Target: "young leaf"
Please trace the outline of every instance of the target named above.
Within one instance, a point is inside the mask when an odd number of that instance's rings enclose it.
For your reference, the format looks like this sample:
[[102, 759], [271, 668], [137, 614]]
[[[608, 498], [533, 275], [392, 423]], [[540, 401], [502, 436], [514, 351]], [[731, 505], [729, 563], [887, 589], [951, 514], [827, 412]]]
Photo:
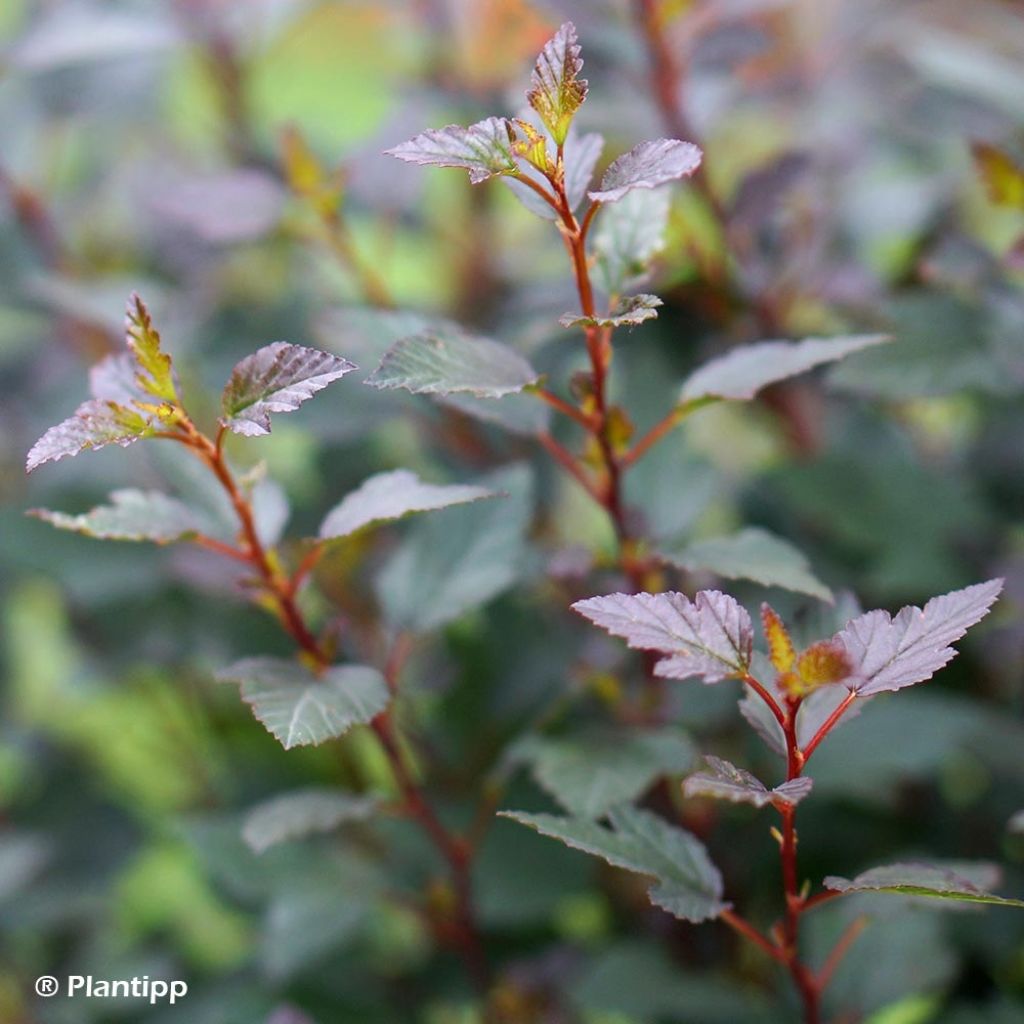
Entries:
[[693, 542], [677, 553], [669, 552], [662, 556], [668, 562], [691, 572], [708, 571], [726, 579], [748, 579], [767, 587], [776, 587], [810, 595], [824, 601], [832, 601], [833, 597], [830, 589], [813, 575], [807, 557], [787, 541], [759, 528], [746, 528], [733, 535], [713, 538]]
[[91, 367], [89, 373], [90, 391], [94, 400], [109, 401], [122, 405], [150, 401], [147, 393], [140, 387], [137, 373], [138, 365], [133, 354], [129, 352], [109, 355]]
[[400, 340], [387, 351], [380, 365], [365, 383], [380, 389], [402, 388], [416, 394], [433, 394], [446, 395], [463, 392], [484, 398], [494, 398], [517, 393], [538, 380], [538, 375], [526, 360], [512, 348], [487, 338], [471, 336], [460, 331], [423, 331]]
[[670, 192], [667, 187], [650, 190], [635, 190], [602, 212], [597, 221], [592, 243], [599, 278], [606, 292], [611, 295], [620, 294], [628, 282], [641, 278], [648, 270], [651, 259], [664, 247], [670, 207]]
[[[1012, 899], [993, 895], [955, 869], [921, 863], [907, 862], [871, 869], [850, 880], [834, 876], [826, 877], [823, 883], [826, 889], [844, 893], [867, 892], [880, 892], [950, 901], [1020, 907], [1024, 908], [1024, 900]], [[967, 869], [980, 867], [988, 875], [996, 874], [988, 865], [967, 865]]]
[[704, 590], [698, 593], [694, 601], [678, 592], [626, 594], [621, 593], [587, 599], [575, 603], [572, 608], [613, 635], [624, 638], [631, 648], [656, 651], [670, 656], [659, 662], [655, 669], [658, 675], [679, 680], [699, 675], [708, 684], [745, 673], [750, 664], [753, 632], [749, 614], [732, 598], [720, 592]]
[[749, 400], [768, 385], [808, 371], [816, 366], [838, 360], [853, 352], [892, 340], [887, 335], [865, 335], [830, 339], [809, 339], [799, 342], [771, 341], [740, 347], [702, 366], [687, 379], [680, 394], [680, 403], [692, 402], [706, 398]]
[[318, 677], [296, 661], [266, 657], [257, 657], [240, 661], [218, 673], [218, 679], [239, 684], [243, 700], [252, 706], [255, 717], [279, 740], [286, 750], [303, 745], [316, 745], [344, 734], [354, 725], [368, 723], [386, 708], [389, 701], [389, 692], [385, 680], [375, 669], [357, 665], [332, 666]]
[[647, 294], [640, 294], [622, 299], [608, 317], [590, 317], [574, 313], [563, 314], [558, 321], [565, 328], [596, 326], [613, 328], [624, 325], [637, 325], [657, 316], [656, 308], [664, 304], [658, 296]]
[[774, 803], [797, 804], [810, 793], [813, 783], [810, 777], [801, 777], [787, 781], [770, 790], [753, 775], [725, 760], [712, 756], [706, 756], [708, 769], [698, 772], [683, 781], [683, 792], [686, 797], [707, 797], [751, 804], [758, 808]]
[[326, 789], [311, 788], [286, 793], [261, 803], [250, 811], [243, 826], [243, 837], [250, 848], [259, 854], [280, 843], [314, 834], [330, 832], [345, 821], [365, 820], [373, 814], [379, 803], [373, 796], [363, 796]]
[[990, 201], [996, 205], [1024, 210], [1024, 169], [1019, 165], [1004, 151], [985, 143], [975, 143], [972, 147], [972, 154]]
[[660, 139], [641, 143], [615, 160], [608, 168], [602, 178], [599, 190], [587, 193], [592, 200], [603, 203], [614, 203], [636, 188], [651, 189], [674, 180], [691, 175], [695, 172], [701, 163], [702, 151], [691, 143], [670, 139]]
[[134, 410], [111, 401], [92, 400], [80, 405], [74, 415], [48, 430], [32, 447], [27, 455], [26, 468], [29, 473], [44, 463], [75, 455], [85, 450], [97, 449], [113, 443], [125, 448], [151, 433], [151, 421]]
[[425, 483], [410, 471], [401, 469], [390, 472], [380, 473], [368, 479], [357, 489], [346, 496], [325, 518], [318, 534], [324, 541], [348, 536], [370, 524], [400, 518], [410, 513], [439, 509], [454, 505], [495, 497], [495, 493], [479, 486], [463, 485], [438, 485]]
[[339, 356], [284, 342], [275, 342], [262, 348], [239, 362], [234, 368], [222, 395], [222, 424], [237, 434], [249, 436], [270, 434], [270, 414], [293, 411], [319, 391], [356, 368], [354, 364]]
[[137, 365], [136, 383], [149, 395], [175, 404], [178, 400], [170, 356], [162, 352], [160, 335], [153, 325], [149, 312], [138, 295], [133, 292], [128, 301], [126, 316], [127, 343], [135, 358]]
[[928, 600], [923, 609], [912, 606], [903, 607], [894, 619], [885, 611], [875, 610], [854, 619], [833, 638], [845, 647], [851, 663], [851, 675], [845, 685], [861, 696], [896, 690], [928, 679], [952, 659], [957, 652], [950, 645], [987, 614], [1003, 587], [1003, 579], [995, 579]]
[[588, 83], [579, 77], [583, 65], [575, 27], [571, 22], [565, 22], [544, 46], [538, 58], [531, 77], [531, 87], [527, 94], [528, 101], [550, 132], [555, 142], [560, 145], [564, 143], [572, 118], [586, 98]]
[[530, 552], [525, 538], [533, 513], [533, 478], [525, 466], [513, 466], [490, 475], [486, 480], [488, 490], [509, 492], [502, 500], [466, 504], [439, 513], [415, 524], [378, 579], [378, 594], [390, 623], [400, 628], [426, 632], [452, 621], [470, 609], [479, 607], [515, 583], [530, 568]]
[[99, 506], [84, 514], [72, 515], [43, 509], [32, 510], [31, 514], [60, 529], [81, 533], [95, 538], [129, 541], [152, 541], [159, 544], [167, 544], [188, 538], [203, 530], [201, 518], [182, 502], [161, 492], [126, 489], [112, 492], [110, 505]]
[[602, 816], [614, 807], [631, 801], [642, 794], [660, 777], [683, 773], [693, 764], [694, 752], [687, 736], [675, 728], [636, 730], [598, 728], [579, 733], [556, 737], [531, 736], [516, 746], [513, 758], [527, 761], [538, 784], [574, 816], [593, 819]]
[[610, 812], [611, 829], [590, 820], [502, 811], [502, 815], [584, 852], [599, 857], [614, 866], [653, 878], [656, 882], [648, 891], [653, 904], [684, 920], [697, 923], [715, 918], [729, 906], [722, 901], [722, 879], [702, 844], [688, 832], [670, 825], [650, 812], [624, 807]]
[[414, 164], [464, 168], [469, 171], [471, 183], [477, 184], [494, 175], [515, 174], [518, 168], [513, 150], [514, 129], [506, 118], [491, 117], [467, 127], [452, 125], [439, 129], [430, 129], [386, 151], [386, 154]]
[[[598, 132], [581, 135], [573, 128], [568, 133], [563, 150], [564, 181], [567, 201], [571, 210], [575, 210], [583, 199], [590, 184], [595, 167], [603, 149], [605, 139]], [[554, 221], [559, 219], [559, 212], [542, 198], [530, 187], [516, 178], [504, 176], [503, 180], [528, 210], [543, 218]], [[519, 168], [520, 174], [549, 189], [546, 179], [536, 168], [521, 159]]]

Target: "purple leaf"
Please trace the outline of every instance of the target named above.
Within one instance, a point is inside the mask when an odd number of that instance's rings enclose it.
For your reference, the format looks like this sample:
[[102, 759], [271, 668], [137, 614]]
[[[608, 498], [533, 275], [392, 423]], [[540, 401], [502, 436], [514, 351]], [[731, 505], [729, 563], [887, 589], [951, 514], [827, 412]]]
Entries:
[[637, 325], [657, 316], [656, 308], [664, 304], [659, 297], [647, 293], [628, 297], [620, 301], [608, 317], [590, 317], [575, 313], [567, 313], [560, 316], [559, 323], [564, 327], [616, 327], [626, 325]]
[[26, 469], [31, 472], [44, 463], [75, 455], [87, 449], [97, 449], [113, 443], [125, 448], [146, 435], [151, 429], [149, 420], [133, 410], [111, 401], [92, 400], [79, 406], [74, 415], [48, 430], [32, 447], [27, 456]]
[[683, 794], [688, 797], [707, 797], [751, 804], [759, 808], [779, 802], [795, 805], [810, 793], [813, 783], [809, 777], [801, 777], [787, 781], [770, 790], [753, 775], [725, 760], [712, 756], [706, 756], [708, 769], [689, 776], [683, 783]]
[[867, 335], [827, 339], [808, 339], [800, 342], [770, 341], [739, 347], [699, 368], [684, 383], [680, 397], [682, 404], [708, 398], [736, 400], [749, 400], [768, 385], [808, 371], [819, 365], [835, 361], [853, 352], [892, 340], [886, 335]]
[[468, 169], [472, 184], [479, 183], [494, 175], [516, 173], [518, 168], [512, 148], [513, 129], [508, 119], [491, 117], [467, 127], [451, 125], [438, 129], [430, 129], [386, 151], [386, 154], [410, 163]]
[[835, 638], [844, 645], [852, 664], [852, 675], [845, 685], [860, 696], [896, 690], [928, 679], [952, 659], [957, 652], [950, 645], [987, 614], [1003, 587], [1003, 579], [996, 579], [930, 599], [923, 609], [913, 606], [904, 607], [894, 619], [885, 611], [875, 610], [853, 619]]
[[565, 22], [544, 46], [537, 60], [531, 78], [531, 87], [527, 93], [528, 102], [538, 114], [557, 145], [564, 143], [572, 117], [585, 100], [588, 89], [587, 81], [578, 77], [583, 66], [575, 26], [570, 22]]
[[651, 189], [671, 181], [693, 174], [701, 163], [702, 151], [691, 143], [670, 139], [660, 139], [641, 143], [614, 161], [605, 172], [599, 190], [587, 193], [592, 200], [604, 203], [615, 202], [633, 190], [639, 188]]
[[580, 601], [572, 605], [575, 610], [613, 635], [621, 637], [634, 649], [651, 650], [668, 655], [655, 668], [656, 675], [668, 678], [683, 679], [698, 675], [708, 684], [743, 674], [749, 666], [752, 650], [753, 629], [749, 615], [733, 598], [718, 591], [700, 591], [693, 602], [685, 595], [677, 592], [628, 594], [619, 593]]
[[390, 472], [380, 473], [368, 479], [357, 489], [346, 496], [324, 519], [319, 532], [320, 539], [329, 540], [345, 537], [373, 523], [400, 518], [410, 513], [434, 510], [496, 496], [495, 492], [474, 485], [437, 485], [424, 482], [410, 471], [401, 469]]
[[317, 350], [283, 342], [277, 342], [262, 348], [239, 362], [233, 370], [222, 396], [222, 424], [238, 434], [252, 436], [270, 434], [270, 414], [293, 411], [319, 391], [356, 368], [349, 360]]

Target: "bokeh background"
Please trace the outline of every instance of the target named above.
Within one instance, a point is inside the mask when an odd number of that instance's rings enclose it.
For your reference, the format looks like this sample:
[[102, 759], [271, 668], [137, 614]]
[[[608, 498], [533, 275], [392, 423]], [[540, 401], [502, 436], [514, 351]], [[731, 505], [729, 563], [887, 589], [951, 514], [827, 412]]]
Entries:
[[[86, 368], [121, 343], [124, 300], [135, 289], [149, 302], [196, 411], [211, 420], [220, 386], [236, 359], [275, 339], [321, 346], [371, 369], [387, 344], [423, 316], [445, 315], [516, 346], [560, 383], [583, 364], [582, 344], [556, 323], [575, 300], [558, 236], [499, 183], [472, 188], [462, 173], [408, 168], [380, 152], [426, 127], [519, 111], [535, 53], [563, 19], [577, 22], [592, 91], [578, 121], [608, 137], [604, 161], [643, 139], [677, 134], [702, 144], [712, 202], [693, 185], [673, 190], [670, 230], [650, 288], [666, 299], [659, 319], [619, 338], [615, 387], [641, 429], [656, 421], [689, 369], [728, 346], [763, 339], [886, 329], [897, 342], [750, 403], [701, 412], [637, 470], [631, 497], [653, 533], [680, 542], [759, 525], [795, 543], [846, 609], [906, 604], [998, 574], [1007, 576], [1006, 599], [938, 681], [872, 705], [815, 757], [816, 796], [801, 809], [802, 868], [812, 879], [910, 855], [994, 859], [1006, 868], [1002, 892], [1021, 895], [1024, 838], [1006, 827], [1024, 801], [1024, 405], [1024, 185], [973, 154], [985, 142], [1012, 164], [1024, 158], [1024, 16], [1018, 3], [995, 0], [679, 0], [320, 2], [316, 0], [6, 0], [0, 7], [0, 552], [5, 682], [0, 730], [0, 1020], [8, 1024], [88, 1024], [115, 1020], [199, 1024], [468, 1024], [481, 1018], [456, 966], [408, 904], [410, 891], [445, 898], [429, 848], [398, 820], [255, 855], [238, 835], [249, 807], [299, 785], [379, 785], [383, 771], [367, 737], [285, 754], [212, 670], [243, 654], [288, 652], [274, 622], [244, 602], [231, 567], [196, 551], [109, 544], [58, 531], [24, 514], [34, 506], [83, 511], [120, 486], [166, 486], [203, 500], [189, 466], [153, 444], [88, 454], [25, 477], [24, 452], [86, 396]], [[309, 536], [328, 507], [373, 471], [406, 465], [433, 479], [468, 480], [517, 461], [532, 478], [530, 543], [502, 595], [420, 642], [408, 680], [411, 718], [437, 758], [428, 783], [457, 821], [483, 778], [508, 779], [501, 807], [549, 807], [537, 781], [508, 751], [530, 729], [595, 716], [638, 678], [638, 664], [564, 612], [571, 599], [615, 588], [608, 523], [525, 437], [348, 378], [261, 440], [233, 446], [240, 465], [264, 463], [290, 505], [288, 536]], [[641, 887], [507, 821], [492, 829], [477, 871], [479, 902], [510, 1020], [626, 1024], [785, 1021], [796, 1017], [771, 967], [718, 926], [689, 927], [647, 907]], [[874, 1024], [1006, 1024], [1024, 1019], [1024, 917], [1013, 911], [943, 914], [882, 900], [832, 988], [833, 1005]], [[762, 821], [734, 808], [687, 811], [750, 917], [770, 921], [777, 904], [776, 852]], [[402, 525], [340, 548], [321, 566], [318, 614], [372, 619], [374, 579], [410, 527]], [[775, 766], [735, 712], [736, 690], [676, 686], [672, 711], [695, 745], [772, 772]], [[191, 993], [179, 1008], [35, 998], [31, 982], [40, 973], [184, 977]], [[822, 603], [772, 590], [768, 596], [810, 635], [827, 633], [837, 613]], [[301, 174], [304, 159], [339, 175], [341, 216], [325, 217]], [[845, 910], [818, 914], [810, 927], [835, 932]], [[725, 583], [749, 603], [767, 594], [750, 582]]]

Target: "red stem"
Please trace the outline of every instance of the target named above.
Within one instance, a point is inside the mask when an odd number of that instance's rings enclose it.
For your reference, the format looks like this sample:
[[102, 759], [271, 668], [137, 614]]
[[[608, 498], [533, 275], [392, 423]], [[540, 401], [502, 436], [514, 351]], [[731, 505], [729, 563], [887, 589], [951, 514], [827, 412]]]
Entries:
[[851, 922], [837, 941], [817, 976], [816, 983], [819, 991], [823, 992], [827, 987], [840, 963], [848, 951], [867, 926], [868, 920], [866, 916], [859, 916]]
[[836, 724], [857, 697], [855, 691], [850, 691], [844, 700], [829, 716], [804, 748], [802, 754], [803, 761], [806, 762], [820, 743]]
[[765, 936], [746, 920], [732, 910], [726, 909], [719, 914], [720, 919], [739, 934], [756, 945], [771, 958], [784, 963], [784, 954], [770, 939]]

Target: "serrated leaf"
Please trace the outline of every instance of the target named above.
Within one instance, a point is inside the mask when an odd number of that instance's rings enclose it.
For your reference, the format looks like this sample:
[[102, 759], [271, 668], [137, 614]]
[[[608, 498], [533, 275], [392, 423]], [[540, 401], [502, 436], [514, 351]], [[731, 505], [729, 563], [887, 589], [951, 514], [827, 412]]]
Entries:
[[250, 848], [258, 854], [282, 842], [306, 837], [313, 834], [330, 832], [343, 822], [364, 820], [370, 817], [380, 803], [376, 798], [331, 790], [310, 788], [286, 793], [259, 804], [248, 813], [242, 831], [243, 837]]
[[329, 353], [284, 342], [276, 342], [261, 348], [239, 362], [234, 368], [222, 394], [222, 424], [237, 434], [248, 436], [266, 435], [271, 431], [270, 414], [294, 411], [315, 394], [356, 368], [349, 360]]
[[[565, 141], [563, 153], [564, 182], [569, 208], [575, 211], [584, 197], [603, 149], [605, 140], [599, 133], [580, 134], [572, 127]], [[515, 178], [507, 177], [502, 179], [530, 211], [545, 219], [556, 221], [560, 218], [558, 212], [527, 185]], [[541, 173], [524, 161], [520, 161], [520, 173], [547, 187], [545, 179]]]
[[127, 343], [135, 358], [137, 365], [136, 381], [147, 394], [172, 403], [178, 402], [170, 357], [162, 351], [160, 335], [154, 326], [148, 310], [138, 295], [133, 293], [128, 300], [126, 315], [126, 327]]
[[502, 816], [507, 817], [583, 852], [599, 857], [614, 866], [656, 879], [648, 894], [652, 903], [679, 918], [696, 923], [715, 918], [728, 906], [722, 900], [722, 879], [702, 844], [690, 833], [669, 824], [649, 812], [632, 808], [621, 808], [610, 813], [611, 828], [581, 818], [562, 818], [551, 815], [502, 812]]
[[691, 143], [670, 139], [660, 139], [641, 143], [615, 160], [608, 168], [602, 178], [599, 190], [587, 193], [592, 200], [603, 203], [616, 202], [635, 189], [650, 189], [693, 174], [702, 162], [702, 151]]
[[379, 366], [365, 383], [380, 389], [404, 389], [416, 394], [448, 395], [455, 393], [467, 393], [483, 398], [496, 398], [517, 393], [538, 380], [538, 375], [526, 360], [513, 349], [489, 338], [472, 336], [457, 330], [435, 330], [422, 332], [400, 340], [388, 350]]
[[795, 806], [810, 793], [813, 783], [810, 777], [801, 777], [787, 781], [770, 790], [753, 775], [723, 759], [711, 755], [704, 757], [709, 769], [690, 775], [683, 783], [683, 794], [688, 797], [707, 797], [739, 803], [748, 803], [758, 808], [780, 802]]
[[530, 567], [530, 553], [525, 537], [533, 514], [533, 488], [531, 472], [525, 466], [514, 466], [489, 475], [484, 482], [488, 490], [508, 493], [501, 500], [467, 504], [444, 510], [413, 525], [405, 541], [384, 568], [377, 582], [378, 594], [389, 621], [397, 627], [419, 631], [433, 630], [486, 603], [519, 580]]
[[138, 401], [148, 401], [147, 393], [140, 387], [137, 376], [137, 365], [134, 355], [129, 352], [109, 355], [91, 367], [89, 372], [90, 392], [93, 398], [102, 401], [110, 401], [127, 406]]
[[[866, 892], [883, 892], [901, 895], [953, 901], [1019, 907], [1024, 908], [1024, 900], [1011, 899], [991, 894], [958, 871], [945, 867], [913, 862], [905, 862], [870, 869], [850, 880], [834, 876], [826, 877], [823, 883], [826, 889], [845, 893]], [[976, 865], [991, 874], [997, 875], [990, 865]]]
[[449, 506], [496, 497], [495, 493], [479, 486], [467, 485], [437, 485], [424, 482], [415, 473], [400, 469], [375, 475], [367, 480], [357, 489], [346, 496], [325, 518], [318, 533], [322, 540], [332, 540], [348, 536], [370, 524], [400, 518], [411, 513], [441, 509]]
[[355, 725], [368, 723], [385, 709], [390, 699], [388, 688], [381, 674], [373, 668], [356, 665], [333, 666], [317, 676], [296, 661], [266, 657], [244, 659], [217, 673], [218, 679], [239, 684], [243, 700], [252, 707], [254, 715], [287, 750], [301, 745], [316, 745], [342, 735]]
[[930, 599], [922, 609], [914, 606], [903, 607], [894, 619], [884, 610], [871, 611], [853, 620], [833, 638], [845, 647], [851, 663], [851, 678], [844, 684], [860, 696], [899, 689], [928, 679], [958, 653], [949, 645], [964, 636], [968, 628], [983, 619], [1002, 590], [1004, 580], [995, 579]]
[[159, 544], [167, 544], [194, 536], [203, 529], [201, 518], [181, 501], [160, 492], [126, 489], [112, 492], [110, 505], [99, 506], [84, 514], [73, 515], [42, 509], [30, 513], [60, 529], [81, 533], [95, 538], [128, 541], [152, 541]]
[[588, 82], [579, 77], [583, 65], [575, 27], [571, 22], [565, 22], [544, 46], [537, 60], [531, 78], [531, 87], [527, 94], [528, 102], [538, 114], [557, 144], [564, 143], [572, 118], [587, 96]]
[[528, 762], [537, 783], [571, 814], [583, 818], [598, 818], [614, 807], [631, 801], [642, 794], [660, 777], [683, 773], [693, 764], [694, 752], [688, 737], [676, 728], [637, 730], [596, 728], [562, 737], [530, 737], [516, 746], [513, 757]]
[[692, 402], [707, 398], [738, 400], [750, 400], [766, 386], [810, 370], [819, 365], [836, 361], [853, 352], [890, 341], [888, 335], [866, 335], [827, 339], [807, 339], [799, 342], [771, 341], [740, 347], [702, 366], [685, 381], [680, 394], [680, 403]]
[[125, 448], [147, 435], [151, 431], [150, 421], [134, 410], [110, 401], [91, 400], [79, 406], [74, 415], [48, 430], [32, 447], [27, 455], [26, 468], [29, 473], [44, 463], [75, 455], [85, 450], [101, 448], [112, 443]]
[[688, 545], [679, 552], [662, 553], [662, 557], [670, 563], [691, 572], [706, 571], [727, 579], [748, 579], [767, 587], [776, 587], [813, 596], [824, 601], [832, 601], [832, 591], [812, 574], [807, 557], [790, 543], [765, 530], [753, 527], [744, 529], [732, 535], [696, 541]]
[[640, 294], [621, 299], [608, 317], [590, 317], [574, 313], [563, 314], [558, 321], [565, 328], [596, 326], [613, 328], [624, 325], [637, 325], [657, 316], [656, 308], [664, 304], [659, 297], [649, 294]]
[[659, 676], [681, 679], [697, 676], [709, 684], [744, 673], [751, 662], [753, 631], [749, 614], [732, 598], [718, 591], [707, 590], [698, 592], [694, 601], [678, 592], [626, 594], [618, 593], [576, 602], [572, 608], [613, 635], [625, 639], [631, 648], [657, 651], [668, 656], [658, 663], [655, 670]]
[[513, 150], [514, 130], [506, 118], [490, 117], [467, 127], [451, 125], [438, 129], [430, 129], [386, 151], [386, 154], [414, 164], [464, 168], [469, 171], [471, 183], [477, 184], [494, 175], [516, 173], [518, 168]]
[[606, 292], [611, 295], [619, 294], [628, 283], [644, 276], [653, 257], [664, 248], [670, 208], [670, 190], [666, 187], [652, 189], [637, 189], [601, 212], [592, 236], [592, 249], [596, 259], [596, 267], [599, 279]]

